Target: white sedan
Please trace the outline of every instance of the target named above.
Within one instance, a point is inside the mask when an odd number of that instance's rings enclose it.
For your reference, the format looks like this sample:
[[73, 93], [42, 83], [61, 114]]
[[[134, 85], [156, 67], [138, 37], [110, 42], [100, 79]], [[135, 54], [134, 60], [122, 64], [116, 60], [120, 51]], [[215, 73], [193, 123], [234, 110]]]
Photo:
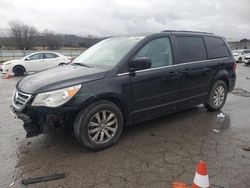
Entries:
[[233, 51], [232, 50], [233, 54], [235, 61], [240, 63], [244, 62], [245, 58], [245, 57], [248, 53], [249, 56], [250, 50], [248, 49], [242, 49], [238, 50], [234, 50]]
[[24, 75], [26, 73], [31, 72], [35, 72], [43, 70], [60, 65], [60, 64], [67, 63], [71, 61], [71, 57], [69, 57], [53, 52], [36, 52], [31, 54], [20, 59], [8, 61], [3, 63], [0, 68], [2, 72], [2, 74], [6, 74], [20, 76]]

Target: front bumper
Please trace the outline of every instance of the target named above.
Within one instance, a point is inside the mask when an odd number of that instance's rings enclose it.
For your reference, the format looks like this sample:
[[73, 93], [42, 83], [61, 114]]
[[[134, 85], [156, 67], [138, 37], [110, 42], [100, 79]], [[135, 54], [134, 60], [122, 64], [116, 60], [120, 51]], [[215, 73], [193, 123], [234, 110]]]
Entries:
[[72, 126], [74, 121], [75, 116], [77, 113], [77, 109], [73, 108], [65, 107], [66, 108], [55, 109], [43, 107], [37, 107], [35, 108], [30, 106], [26, 106], [25, 109], [21, 110], [22, 111], [16, 110], [15, 106], [11, 105], [10, 108], [11, 113], [17, 118], [23, 121], [23, 126], [26, 132], [26, 137], [32, 137], [36, 136], [40, 134], [44, 134], [52, 132], [56, 132], [58, 130], [66, 127], [70, 129], [74, 126]]
[[19, 112], [15, 110], [15, 109], [11, 104], [10, 109], [11, 113], [15, 116], [15, 118], [21, 119], [24, 123], [29, 123], [33, 121], [31, 119], [30, 116], [27, 115]]
[[6, 74], [13, 74], [13, 72], [11, 72], [9, 68], [3, 65], [0, 65], [0, 70], [3, 75]]
[[243, 63], [244, 62], [246, 64], [250, 64], [250, 59], [244, 59]]
[[28, 115], [21, 113], [16, 110], [15, 109], [13, 106], [10, 106], [10, 110], [11, 112], [15, 117], [16, 118], [20, 119], [24, 122], [23, 126], [26, 132], [26, 136], [27, 138], [36, 136], [42, 133], [42, 130], [40, 125], [34, 121], [32, 121], [31, 117]]

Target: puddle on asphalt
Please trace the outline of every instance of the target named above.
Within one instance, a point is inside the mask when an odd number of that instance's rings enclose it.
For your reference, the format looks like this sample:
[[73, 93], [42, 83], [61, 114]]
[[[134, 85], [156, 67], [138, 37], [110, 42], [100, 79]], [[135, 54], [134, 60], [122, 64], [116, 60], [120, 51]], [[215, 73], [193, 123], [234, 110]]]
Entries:
[[248, 91], [241, 88], [235, 88], [231, 93], [235, 95], [241, 96], [244, 97], [250, 97], [250, 92], [248, 92]]

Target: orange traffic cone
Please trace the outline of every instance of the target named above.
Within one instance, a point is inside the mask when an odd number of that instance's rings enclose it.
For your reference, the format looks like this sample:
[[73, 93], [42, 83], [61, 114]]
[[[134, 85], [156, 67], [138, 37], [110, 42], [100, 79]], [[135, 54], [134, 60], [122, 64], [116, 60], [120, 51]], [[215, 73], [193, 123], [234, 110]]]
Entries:
[[180, 182], [173, 182], [172, 184], [172, 188], [189, 188], [187, 184]]
[[9, 79], [13, 77], [12, 75], [8, 74], [7, 74], [2, 78], [5, 79]]
[[196, 172], [192, 186], [192, 188], [208, 188], [209, 186], [209, 179], [207, 169], [207, 163], [203, 161], [200, 161], [197, 166], [197, 168]]

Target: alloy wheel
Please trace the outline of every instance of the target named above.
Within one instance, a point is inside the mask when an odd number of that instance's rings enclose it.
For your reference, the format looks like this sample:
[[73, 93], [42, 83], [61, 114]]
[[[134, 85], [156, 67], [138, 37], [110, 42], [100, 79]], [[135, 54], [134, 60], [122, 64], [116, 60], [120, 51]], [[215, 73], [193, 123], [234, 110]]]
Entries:
[[213, 96], [214, 101], [214, 105], [218, 107], [223, 104], [225, 97], [225, 89], [222, 85], [218, 85], [215, 90], [214, 93], [214, 98]]
[[91, 140], [95, 143], [98, 144], [102, 144], [107, 142], [113, 138], [117, 130], [118, 126], [118, 122], [117, 118], [113, 112], [106, 110], [105, 110], [97, 112], [91, 119], [88, 125], [88, 135]]

